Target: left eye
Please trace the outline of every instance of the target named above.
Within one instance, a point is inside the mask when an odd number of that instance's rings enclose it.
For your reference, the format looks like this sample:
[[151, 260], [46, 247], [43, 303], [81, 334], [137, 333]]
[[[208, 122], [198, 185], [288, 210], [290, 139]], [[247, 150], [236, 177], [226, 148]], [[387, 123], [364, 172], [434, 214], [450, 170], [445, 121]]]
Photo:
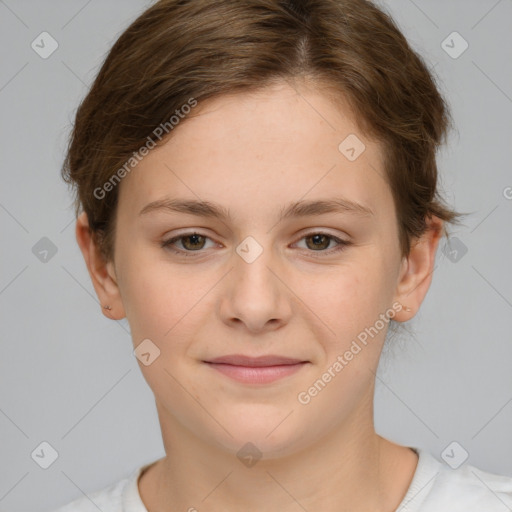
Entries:
[[[186, 233], [162, 242], [161, 246], [167, 248], [177, 254], [188, 256], [196, 256], [189, 253], [200, 252], [205, 246], [206, 241], [211, 239], [198, 233]], [[314, 252], [330, 253], [342, 250], [347, 246], [351, 244], [351, 242], [340, 239], [332, 235], [325, 233], [317, 232], [319, 233], [312, 233], [304, 236], [299, 240], [306, 240], [306, 248]], [[332, 240], [338, 245], [336, 247], [326, 250], [329, 246]], [[175, 242], [181, 242], [183, 249], [175, 249]]]
[[[181, 235], [162, 242], [162, 247], [169, 247], [173, 252], [183, 254], [183, 253], [188, 256], [187, 252], [196, 252], [203, 248], [204, 248], [205, 242], [209, 238], [197, 233], [188, 233]], [[173, 247], [174, 243], [183, 240], [186, 242], [182, 242], [183, 247], [185, 247], [185, 250], [181, 249], [177, 250]]]
[[[306, 240], [306, 245], [309, 249], [313, 248], [313, 251], [320, 252], [328, 252], [323, 250], [327, 248], [332, 240], [338, 244], [338, 248], [341, 245], [348, 245], [348, 243], [338, 238], [328, 234], [324, 233], [312, 233], [314, 234], [309, 234], [300, 239], [302, 240]], [[309, 240], [312, 243], [308, 243]]]

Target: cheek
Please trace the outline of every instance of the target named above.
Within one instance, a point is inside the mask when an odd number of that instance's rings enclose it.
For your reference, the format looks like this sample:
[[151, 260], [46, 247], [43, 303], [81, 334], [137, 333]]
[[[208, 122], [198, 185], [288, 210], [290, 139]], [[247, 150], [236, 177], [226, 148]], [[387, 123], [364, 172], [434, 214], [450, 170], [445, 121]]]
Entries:
[[171, 328], [180, 312], [183, 299], [183, 294], [181, 290], [179, 281], [174, 282], [168, 268], [166, 269], [160, 264], [150, 260], [145, 254], [134, 251], [124, 253], [119, 265], [120, 269], [120, 291], [127, 318], [129, 322], [135, 344], [141, 336], [143, 337], [160, 336]]
[[121, 291], [127, 318], [130, 324], [133, 339], [135, 344], [146, 338], [153, 339], [163, 351], [172, 346], [175, 353], [180, 353], [180, 342], [184, 344], [193, 331], [198, 315], [204, 315], [204, 309], [207, 302], [209, 290], [218, 278], [214, 275], [206, 276], [202, 273], [188, 271], [184, 273], [179, 267], [154, 258], [150, 259], [142, 253], [126, 259], [123, 269], [125, 277]]
[[364, 316], [364, 312], [370, 308], [379, 295], [379, 283], [376, 278], [380, 275], [369, 265], [362, 265], [362, 258], [359, 261], [335, 268], [321, 274], [304, 277], [302, 281], [297, 287], [303, 290], [299, 297], [316, 312], [321, 313], [333, 326], [339, 324], [346, 325], [351, 322], [357, 323], [357, 319]]
[[[367, 258], [365, 263], [362, 257], [352, 264], [348, 264], [324, 275], [305, 278], [302, 282], [302, 286], [295, 288], [303, 290], [297, 294], [303, 301], [303, 312], [319, 327], [318, 340], [324, 340], [325, 351], [330, 354], [344, 352], [357, 337], [375, 324], [381, 314], [385, 313], [390, 308], [390, 279], [385, 272], [386, 262], [378, 257], [373, 258]], [[381, 334], [384, 336], [385, 328]]]

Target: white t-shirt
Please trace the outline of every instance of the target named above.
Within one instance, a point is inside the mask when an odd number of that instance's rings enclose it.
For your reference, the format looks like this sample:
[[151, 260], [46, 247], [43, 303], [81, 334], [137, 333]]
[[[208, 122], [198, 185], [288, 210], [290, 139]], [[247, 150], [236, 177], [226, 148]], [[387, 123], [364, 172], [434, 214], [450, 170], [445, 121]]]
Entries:
[[[454, 469], [436, 459], [428, 452], [419, 448], [411, 447], [419, 456], [418, 464], [407, 492], [399, 506], [395, 512], [510, 512], [512, 508], [512, 477], [485, 472], [467, 464]], [[148, 512], [140, 496], [138, 488], [138, 477], [151, 463], [136, 469], [127, 477], [87, 496], [83, 496], [54, 511], [55, 512], [124, 512]]]

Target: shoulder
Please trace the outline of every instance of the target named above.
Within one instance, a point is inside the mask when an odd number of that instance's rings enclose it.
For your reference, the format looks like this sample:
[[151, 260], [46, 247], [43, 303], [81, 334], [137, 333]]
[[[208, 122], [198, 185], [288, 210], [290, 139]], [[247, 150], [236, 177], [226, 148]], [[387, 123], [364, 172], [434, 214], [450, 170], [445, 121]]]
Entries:
[[131, 472], [128, 476], [113, 483], [97, 491], [84, 495], [51, 512], [98, 512], [99, 509], [102, 512], [147, 512], [139, 497], [137, 482], [141, 472], [149, 465], [144, 465]]
[[418, 466], [408, 493], [397, 512], [502, 512], [512, 509], [512, 477], [484, 471], [474, 466], [467, 464], [455, 469], [439, 461], [425, 450], [415, 449], [420, 456]]
[[128, 479], [122, 479], [102, 489], [77, 498], [52, 512], [98, 512], [99, 509], [103, 512], [122, 512], [121, 499], [122, 494]]
[[452, 512], [460, 511], [469, 512], [473, 511], [500, 512], [512, 509], [512, 477], [495, 474], [481, 470], [471, 465], [466, 465], [455, 470], [446, 465], [441, 465], [441, 469], [433, 488], [429, 502], [433, 502], [426, 511], [433, 510], [440, 512], [440, 507], [449, 505]]

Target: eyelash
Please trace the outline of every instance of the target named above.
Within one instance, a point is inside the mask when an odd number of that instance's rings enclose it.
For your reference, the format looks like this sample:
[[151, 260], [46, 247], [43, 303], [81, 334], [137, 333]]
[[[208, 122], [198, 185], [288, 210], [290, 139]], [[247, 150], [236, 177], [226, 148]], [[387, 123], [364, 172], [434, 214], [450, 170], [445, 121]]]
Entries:
[[[330, 233], [318, 232], [312, 232], [305, 235], [299, 239], [299, 241], [305, 238], [315, 235], [324, 235], [339, 244], [335, 248], [327, 249], [329, 250], [310, 251], [314, 257], [322, 257], [326, 254], [329, 255], [343, 251], [349, 246], [352, 245], [352, 242], [344, 240], [329, 234]], [[169, 250], [173, 253], [181, 256], [190, 257], [196, 257], [197, 255], [192, 253], [201, 253], [202, 250], [193, 251], [179, 250], [174, 248], [171, 244], [188, 236], [197, 235], [212, 240], [208, 237], [198, 232], [188, 232], [190, 233], [185, 233], [167, 240], [161, 241], [161, 247]], [[320, 255], [313, 254], [316, 252], [324, 253]]]

